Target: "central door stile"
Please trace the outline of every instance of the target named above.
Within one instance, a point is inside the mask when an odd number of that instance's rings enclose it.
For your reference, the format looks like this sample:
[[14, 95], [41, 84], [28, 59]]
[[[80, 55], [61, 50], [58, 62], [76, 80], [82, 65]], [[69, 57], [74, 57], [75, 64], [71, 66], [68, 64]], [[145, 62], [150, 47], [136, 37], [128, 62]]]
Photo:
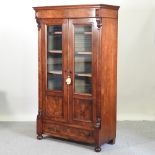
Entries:
[[66, 109], [66, 122], [67, 122], [70, 120], [68, 119], [69, 109], [68, 110], [69, 104], [68, 99], [69, 93], [68, 88], [66, 84], [66, 79], [68, 75], [67, 76], [68, 64], [68, 43], [69, 45], [68, 40], [68, 36], [69, 32], [68, 25], [68, 19], [63, 19], [65, 20], [64, 29], [64, 34], [65, 36], [63, 44], [64, 48], [64, 64], [65, 62], [64, 69], [64, 82], [63, 80], [64, 88], [65, 88], [64, 91], [64, 95], [66, 106], [65, 111]]
[[67, 50], [66, 48], [67, 54], [66, 52], [67, 58], [66, 57], [67, 61], [66, 59], [67, 63], [66, 72], [65, 70], [66, 74], [65, 79], [65, 84], [67, 87], [66, 91], [67, 89], [67, 112], [68, 110], [67, 116], [67, 120], [69, 124], [70, 122], [70, 118], [69, 105], [70, 107], [69, 102], [70, 104], [69, 98], [70, 92], [69, 94], [70, 89], [68, 88], [71, 88], [67, 85], [66, 81], [68, 77], [70, 74], [69, 65], [70, 67], [69, 62], [70, 57], [69, 54], [70, 54], [69, 51], [69, 46], [70, 48], [69, 41], [69, 36], [70, 38], [69, 31], [69, 19], [66, 19], [67, 23], [67, 28], [66, 35], [67, 39], [66, 42], [66, 46]]
[[72, 124], [72, 109], [71, 105], [72, 99], [71, 99], [73, 95], [73, 68], [72, 70], [73, 62], [73, 53], [72, 49], [73, 45], [72, 38], [73, 40], [72, 36], [73, 38], [73, 29], [71, 23], [70, 25], [70, 20], [72, 19], [68, 19], [68, 31], [69, 29], [68, 36], [68, 71], [70, 75], [71, 81], [71, 83], [68, 88], [68, 112], [69, 110], [68, 117], [69, 123]]

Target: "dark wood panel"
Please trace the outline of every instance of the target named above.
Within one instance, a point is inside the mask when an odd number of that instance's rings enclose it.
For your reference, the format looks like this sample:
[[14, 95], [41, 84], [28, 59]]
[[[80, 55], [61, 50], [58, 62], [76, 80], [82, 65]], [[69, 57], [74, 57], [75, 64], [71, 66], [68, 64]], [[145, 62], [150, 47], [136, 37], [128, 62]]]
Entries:
[[64, 112], [63, 114], [64, 110], [63, 103], [63, 98], [61, 97], [47, 96], [46, 103], [46, 117], [48, 117], [52, 119], [54, 116], [54, 118], [57, 117], [63, 118], [64, 116]]
[[73, 120], [77, 121], [92, 122], [93, 120], [93, 105], [92, 100], [80, 99], [74, 99], [73, 102]]
[[52, 124], [45, 124], [44, 123], [43, 128], [44, 133], [46, 133], [50, 135], [58, 137], [65, 138], [77, 141], [79, 141], [92, 144], [92, 143], [96, 142], [94, 140], [95, 132], [90, 130], [79, 129], [75, 128], [62, 125]]
[[36, 13], [36, 17], [39, 18], [78, 18], [95, 17], [95, 9], [77, 9], [67, 10], [64, 9], [60, 10], [41, 10]]
[[38, 10], [40, 11], [36, 12], [36, 16], [37, 18], [41, 18], [45, 19], [44, 18], [48, 19], [53, 18], [59, 18], [57, 19], [62, 18], [92, 18], [96, 17], [113, 18], [118, 18], [117, 10], [103, 9], [100, 10], [92, 8], [86, 9], [81, 8], [79, 9], [74, 9], [68, 10], [64, 9], [58, 10], [52, 9], [54, 10]]

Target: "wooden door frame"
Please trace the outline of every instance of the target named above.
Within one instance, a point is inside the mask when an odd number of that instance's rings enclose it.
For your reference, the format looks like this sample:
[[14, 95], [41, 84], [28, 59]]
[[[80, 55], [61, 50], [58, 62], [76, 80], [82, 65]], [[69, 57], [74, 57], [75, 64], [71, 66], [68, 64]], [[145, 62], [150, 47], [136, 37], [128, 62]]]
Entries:
[[[97, 46], [96, 42], [98, 39], [98, 34], [97, 29], [96, 18], [84, 18], [82, 19], [69, 19], [69, 57], [69, 69], [71, 72], [71, 78], [73, 82], [72, 83], [69, 89], [69, 110], [70, 114], [69, 115], [69, 119], [70, 123], [81, 125], [86, 125], [86, 124], [90, 127], [95, 126], [96, 120], [96, 96], [97, 88], [96, 90], [97, 82], [97, 76], [96, 78], [97, 72]], [[74, 25], [92, 25], [92, 91], [92, 95], [86, 95], [78, 93], [74, 94]], [[74, 120], [73, 117], [73, 98], [75, 97], [81, 99], [85, 99], [92, 100], [93, 107], [92, 122], [86, 122], [88, 123], [81, 121], [79, 122]]]
[[[43, 88], [43, 118], [52, 120], [53, 121], [58, 121], [67, 122], [68, 118], [68, 100], [67, 102], [68, 94], [68, 90], [65, 83], [66, 76], [66, 71], [68, 67], [68, 53], [68, 36], [68, 19], [43, 19], [41, 20], [42, 24], [41, 31], [42, 32], [41, 37], [42, 42], [41, 46], [42, 60], [42, 68], [43, 82], [42, 80]], [[62, 25], [62, 52], [63, 50], [62, 58], [62, 71], [63, 89], [62, 91], [54, 90], [48, 90], [47, 87], [47, 26], [51, 26], [54, 25]], [[46, 115], [46, 108], [47, 97], [49, 96], [63, 96], [63, 106], [64, 118], [55, 118], [57, 117], [47, 118]]]

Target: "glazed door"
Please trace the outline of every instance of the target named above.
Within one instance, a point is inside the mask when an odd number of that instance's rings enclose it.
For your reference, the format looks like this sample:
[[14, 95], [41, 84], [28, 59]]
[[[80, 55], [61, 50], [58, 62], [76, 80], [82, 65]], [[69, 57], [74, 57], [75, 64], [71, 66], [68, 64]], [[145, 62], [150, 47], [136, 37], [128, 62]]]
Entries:
[[96, 48], [97, 42], [97, 31], [96, 20], [92, 18], [88, 19], [69, 19], [69, 35], [70, 33], [69, 42], [69, 69], [71, 72], [70, 77], [72, 81], [70, 86], [69, 89], [69, 103], [70, 121], [74, 124], [82, 125], [93, 126], [94, 123], [96, 119], [96, 66], [96, 60], [97, 46]]
[[52, 120], [61, 121], [67, 121], [67, 106], [68, 108], [67, 101], [67, 86], [64, 79], [66, 79], [67, 62], [68, 57], [67, 52], [67, 47], [68, 41], [67, 43], [68, 27], [68, 20], [62, 19], [57, 20], [55, 19], [46, 19], [48, 20], [44, 20], [44, 25], [42, 28], [42, 36], [46, 36], [42, 38], [42, 42], [43, 62], [43, 73], [44, 97], [43, 101], [46, 102], [42, 105], [44, 105], [44, 118]]

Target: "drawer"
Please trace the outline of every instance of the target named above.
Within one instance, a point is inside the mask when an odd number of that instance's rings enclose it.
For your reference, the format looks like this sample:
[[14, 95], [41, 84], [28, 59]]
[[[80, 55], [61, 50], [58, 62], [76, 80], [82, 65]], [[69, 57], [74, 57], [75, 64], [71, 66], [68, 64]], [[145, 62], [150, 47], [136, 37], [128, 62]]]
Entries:
[[54, 124], [44, 124], [43, 127], [43, 131], [44, 133], [52, 136], [59, 137], [72, 140], [77, 141], [79, 141], [92, 144], [95, 142], [95, 132], [92, 130], [87, 130], [71, 127], [66, 126], [62, 125]]

